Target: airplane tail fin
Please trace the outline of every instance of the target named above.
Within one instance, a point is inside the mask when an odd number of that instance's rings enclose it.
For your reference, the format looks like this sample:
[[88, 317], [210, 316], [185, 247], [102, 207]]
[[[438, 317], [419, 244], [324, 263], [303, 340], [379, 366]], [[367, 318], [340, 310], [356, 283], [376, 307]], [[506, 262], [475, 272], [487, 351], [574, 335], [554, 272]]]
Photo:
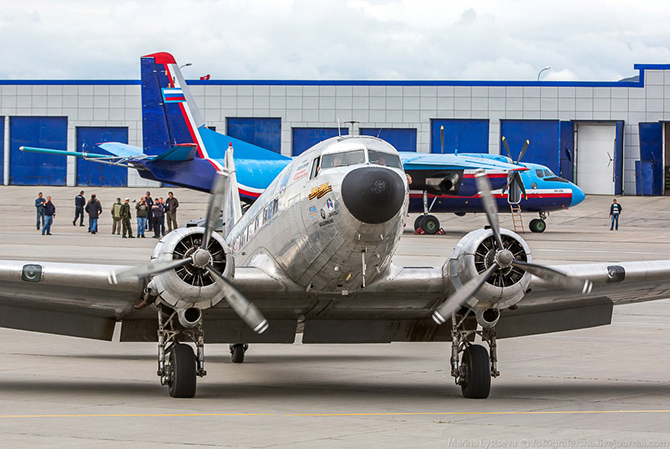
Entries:
[[206, 157], [206, 150], [197, 129], [204, 126], [204, 121], [194, 101], [189, 89], [173, 56], [169, 53], [161, 52], [141, 57], [142, 98], [143, 110], [143, 143], [145, 153], [151, 155], [158, 155], [179, 145], [196, 145], [196, 151], [200, 157]]
[[226, 237], [235, 224], [239, 221], [242, 216], [242, 211], [236, 173], [235, 164], [233, 156], [233, 147], [231, 143], [226, 151], [225, 156], [225, 164], [223, 170], [223, 174], [225, 178], [222, 215], [222, 229], [224, 237]]

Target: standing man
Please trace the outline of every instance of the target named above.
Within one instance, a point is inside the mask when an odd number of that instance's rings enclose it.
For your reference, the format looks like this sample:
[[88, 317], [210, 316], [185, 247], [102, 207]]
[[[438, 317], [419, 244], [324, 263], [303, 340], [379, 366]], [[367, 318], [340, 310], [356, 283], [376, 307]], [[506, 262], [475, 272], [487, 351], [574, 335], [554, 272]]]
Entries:
[[53, 220], [55, 216], [55, 210], [56, 210], [55, 206], [51, 201], [51, 197], [47, 196], [46, 202], [44, 204], [44, 222], [42, 230], [42, 235], [52, 235], [50, 231]]
[[168, 192], [168, 199], [166, 202], [166, 214], [168, 229], [168, 233], [174, 229], [178, 229], [178, 225], [176, 219], [177, 209], [179, 206], [178, 200], [174, 197], [173, 192]]
[[147, 205], [145, 197], [142, 197], [140, 201], [136, 206], [137, 228], [137, 237], [145, 238], [145, 231], [146, 227], [149, 208]]
[[154, 234], [153, 238], [161, 238], [160, 231], [161, 227], [161, 223], [164, 218], [164, 208], [162, 203], [161, 203], [159, 198], [153, 205], [151, 209], [152, 229], [153, 227]]
[[35, 201], [36, 213], [37, 218], [36, 229], [40, 230], [44, 222], [44, 218], [45, 214], [44, 207], [45, 200], [43, 196], [42, 192], [38, 192], [38, 197]]
[[622, 205], [618, 204], [616, 199], [613, 199], [613, 202], [610, 207], [610, 211], [609, 215], [611, 219], [611, 225], [610, 230], [614, 229], [618, 230], [618, 226], [619, 216], [621, 214], [622, 210]]
[[148, 230], [152, 232], [153, 226], [153, 221], [152, 219], [153, 215], [153, 211], [152, 209], [154, 202], [151, 197], [149, 191], [147, 191], [144, 198], [147, 205], [149, 209], [148, 210], [148, 214], [147, 218], [148, 224]]
[[117, 234], [117, 235], [121, 233], [122, 218], [121, 213], [122, 204], [120, 198], [117, 198], [115, 203], [112, 205], [111, 212], [113, 219], [113, 225], [112, 234]]
[[102, 212], [102, 206], [100, 202], [96, 199], [96, 195], [92, 193], [91, 198], [85, 207], [85, 211], [89, 214], [89, 228], [88, 232], [92, 234], [96, 234], [98, 229], [98, 221], [99, 217]]
[[123, 228], [122, 235], [123, 238], [134, 238], [132, 231], [130, 219], [131, 219], [131, 212], [129, 203], [130, 199], [126, 198], [124, 203], [121, 207], [120, 214], [122, 221]]
[[83, 189], [75, 198], [75, 216], [73, 222], [72, 221], [73, 226], [76, 226], [76, 222], [79, 217], [80, 219], [80, 226], [85, 226], [83, 225], [84, 213], [84, 209], [86, 202]]

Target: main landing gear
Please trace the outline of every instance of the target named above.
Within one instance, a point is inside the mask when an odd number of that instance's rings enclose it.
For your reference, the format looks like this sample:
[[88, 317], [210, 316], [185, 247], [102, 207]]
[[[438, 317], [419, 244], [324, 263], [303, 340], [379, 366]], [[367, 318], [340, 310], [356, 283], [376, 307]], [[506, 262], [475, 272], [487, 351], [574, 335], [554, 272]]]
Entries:
[[[470, 312], [469, 310], [463, 315], [453, 314], [452, 319], [452, 353], [450, 361], [451, 365], [451, 374], [455, 379], [455, 383], [461, 386], [462, 393], [465, 398], [484, 399], [489, 396], [491, 385], [491, 377], [496, 377], [500, 374], [497, 368], [497, 353], [495, 327], [477, 330], [473, 329], [468, 330], [464, 328], [464, 322]], [[471, 343], [471, 338], [478, 334], [490, 349], [490, 355], [484, 346]]]
[[437, 233], [440, 228], [440, 223], [436, 216], [430, 214], [430, 212], [437, 199], [436, 195], [429, 207], [428, 204], [428, 195], [427, 191], [423, 191], [423, 203], [424, 209], [423, 214], [421, 214], [415, 219], [414, 226], [415, 231], [418, 231], [420, 229], [426, 234], [432, 235]]
[[548, 214], [543, 211], [538, 213], [540, 218], [531, 220], [529, 224], [529, 229], [533, 232], [541, 233], [545, 231], [546, 227], [546, 219]]
[[[196, 376], [202, 377], [206, 375], [204, 367], [204, 335], [201, 321], [191, 329], [184, 329], [179, 326], [176, 312], [158, 304], [158, 374], [162, 385], [167, 385], [170, 396], [177, 398], [191, 398], [195, 396], [196, 390]], [[183, 340], [189, 340], [195, 344], [196, 354], [190, 345], [182, 343]]]

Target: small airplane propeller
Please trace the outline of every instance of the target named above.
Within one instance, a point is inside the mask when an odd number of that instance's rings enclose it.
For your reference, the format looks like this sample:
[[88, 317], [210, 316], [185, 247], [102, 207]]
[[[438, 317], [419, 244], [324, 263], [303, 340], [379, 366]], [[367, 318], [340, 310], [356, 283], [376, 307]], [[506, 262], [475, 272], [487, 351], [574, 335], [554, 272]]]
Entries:
[[542, 279], [556, 288], [588, 294], [592, 288], [592, 281], [573, 277], [551, 268], [515, 259], [513, 253], [503, 245], [499, 224], [496, 205], [492, 196], [490, 184], [484, 172], [480, 171], [475, 176], [489, 224], [493, 233], [496, 247], [496, 253], [493, 263], [480, 275], [468, 281], [437, 308], [433, 314], [433, 320], [438, 324], [443, 324], [477, 292], [497, 269], [503, 269], [512, 266], [536, 276]]
[[[507, 184], [502, 190], [503, 193], [510, 188], [513, 184], [519, 188], [523, 195], [523, 196], [527, 196], [524, 184], [523, 183], [520, 172], [516, 171], [511, 175]], [[530, 143], [529, 140], [526, 140], [523, 146], [518, 158], [514, 163], [515, 165], [519, 165], [519, 163], [526, 152]], [[502, 139], [503, 145], [509, 158], [513, 160], [509, 146], [507, 140], [503, 135]]]
[[206, 221], [206, 225], [201, 245], [190, 257], [173, 261], [161, 262], [154, 262], [117, 273], [110, 273], [109, 282], [116, 285], [119, 279], [132, 277], [143, 278], [154, 275], [190, 264], [198, 268], [205, 269], [218, 280], [226, 301], [229, 305], [249, 327], [259, 334], [264, 332], [270, 325], [257, 307], [240, 293], [212, 264], [212, 258], [208, 248], [211, 241], [211, 237], [222, 211], [222, 204], [224, 195], [226, 178], [224, 174], [218, 174], [213, 183]]

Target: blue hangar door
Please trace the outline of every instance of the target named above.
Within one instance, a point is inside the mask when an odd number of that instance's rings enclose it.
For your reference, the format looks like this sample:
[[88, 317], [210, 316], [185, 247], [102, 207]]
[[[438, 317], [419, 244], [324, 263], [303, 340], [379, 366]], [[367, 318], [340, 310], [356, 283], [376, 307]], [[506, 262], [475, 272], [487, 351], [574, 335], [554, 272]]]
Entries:
[[67, 150], [67, 117], [10, 117], [10, 184], [19, 185], [66, 185], [67, 165], [67, 158], [63, 156], [23, 152], [18, 149], [22, 146], [27, 146], [60, 150]]
[[663, 189], [663, 123], [657, 122], [655, 123], [639, 123], [640, 162], [640, 166], [643, 168], [640, 173], [636, 173], [637, 178], [642, 178], [641, 183], [649, 187], [641, 192], [639, 188], [637, 194], [663, 195]]
[[229, 136], [255, 145], [265, 149], [273, 151], [277, 153], [281, 152], [281, 118], [227, 118], [226, 133]]
[[2, 145], [3, 149], [0, 153], [0, 167], [3, 169], [0, 173], [0, 184], [4, 184], [4, 138], [5, 122], [5, 118], [4, 116], [0, 116], [0, 124], [1, 122], [0, 131], [0, 142], [2, 142]]
[[431, 119], [431, 153], [442, 153], [441, 134], [441, 128], [444, 127], [444, 154], [448, 153], [453, 154], [456, 150], [460, 153], [489, 153], [489, 121], [477, 119]]
[[374, 136], [386, 141], [395, 147], [398, 151], [413, 152], [417, 152], [417, 130], [414, 128], [405, 129], [399, 128], [392, 129], [388, 128], [360, 128], [361, 135]]
[[[77, 158], [77, 186], [97, 186], [126, 187], [128, 184], [128, 168], [87, 161], [81, 158]], [[96, 145], [106, 142], [113, 142], [128, 143], [128, 127], [77, 127], [76, 134], [78, 152], [88, 152], [104, 154], [109, 154]]]
[[293, 128], [292, 133], [292, 156], [297, 156], [318, 143], [329, 138], [335, 137], [339, 135], [348, 135], [348, 131], [345, 127], [338, 131], [338, 128]]
[[559, 121], [539, 120], [501, 120], [501, 131], [500, 154], [506, 155], [507, 154], [503, 146], [502, 137], [505, 137], [509, 146], [513, 159], [517, 159], [526, 141], [530, 142], [528, 149], [521, 162], [528, 162], [540, 164], [546, 166], [555, 173], [560, 173], [560, 163], [561, 155], [559, 149], [561, 142], [559, 128]]

